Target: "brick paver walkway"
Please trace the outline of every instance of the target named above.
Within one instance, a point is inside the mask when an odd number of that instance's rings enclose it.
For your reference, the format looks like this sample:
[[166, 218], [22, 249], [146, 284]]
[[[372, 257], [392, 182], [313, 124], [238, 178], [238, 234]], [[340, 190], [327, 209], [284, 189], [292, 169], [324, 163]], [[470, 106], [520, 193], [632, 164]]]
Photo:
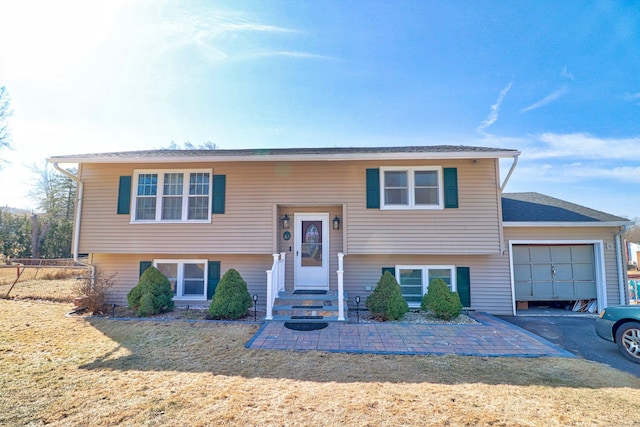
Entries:
[[291, 330], [284, 327], [284, 322], [268, 322], [263, 325], [246, 345], [248, 349], [296, 350], [300, 351], [315, 350], [335, 352], [360, 353], [441, 355], [452, 354], [471, 356], [495, 356], [530, 357], [552, 356], [561, 357], [575, 357], [574, 355], [523, 329], [485, 313], [471, 313], [470, 316], [480, 323], [473, 325], [431, 325], [395, 322], [381, 323], [329, 323], [328, 327], [320, 330], [304, 332]]

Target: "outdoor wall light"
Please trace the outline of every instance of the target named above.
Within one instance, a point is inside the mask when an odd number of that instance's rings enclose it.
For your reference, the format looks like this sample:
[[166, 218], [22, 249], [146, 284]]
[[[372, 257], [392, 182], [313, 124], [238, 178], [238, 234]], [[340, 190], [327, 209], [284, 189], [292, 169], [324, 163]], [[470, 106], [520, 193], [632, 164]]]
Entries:
[[340, 218], [336, 215], [332, 221], [333, 226], [333, 230], [339, 230], [340, 228], [340, 222], [341, 222]]
[[256, 304], [258, 299], [258, 295], [257, 294], [253, 294], [252, 299], [253, 297], [254, 309], [254, 321], [257, 321], [257, 304]]
[[290, 220], [287, 214], [285, 214], [282, 218], [282, 225], [283, 229], [288, 229], [290, 225]]

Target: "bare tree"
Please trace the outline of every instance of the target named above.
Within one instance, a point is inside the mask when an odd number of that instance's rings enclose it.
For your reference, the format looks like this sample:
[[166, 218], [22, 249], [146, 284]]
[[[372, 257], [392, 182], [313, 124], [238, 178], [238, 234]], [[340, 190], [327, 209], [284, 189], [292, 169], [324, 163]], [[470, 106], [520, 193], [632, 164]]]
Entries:
[[[45, 163], [43, 168], [35, 164], [31, 166], [31, 171], [36, 175], [37, 179], [32, 189], [29, 193], [30, 197], [38, 202], [38, 208], [45, 212], [44, 214], [34, 215], [32, 219], [32, 252], [34, 257], [41, 256], [45, 258], [68, 257], [71, 251], [72, 228], [76, 188], [75, 182], [56, 170], [51, 168], [49, 164]], [[76, 170], [72, 169], [68, 171], [74, 174]]]
[[179, 144], [174, 141], [170, 141], [172, 142], [167, 146], [162, 148], [176, 150], [215, 150], [218, 148], [216, 144], [210, 141], [207, 141], [201, 144], [194, 144], [189, 141], [185, 141], [183, 144]]
[[636, 218], [632, 221], [636, 222], [632, 226], [628, 227], [624, 235], [624, 238], [628, 241], [634, 243], [640, 243], [640, 219]]
[[[0, 86], [0, 150], [5, 149], [11, 148], [11, 140], [8, 123], [8, 117], [12, 114], [12, 110], [10, 108], [10, 100], [8, 92], [5, 86]], [[0, 168], [2, 168], [7, 161], [3, 159], [0, 159]]]

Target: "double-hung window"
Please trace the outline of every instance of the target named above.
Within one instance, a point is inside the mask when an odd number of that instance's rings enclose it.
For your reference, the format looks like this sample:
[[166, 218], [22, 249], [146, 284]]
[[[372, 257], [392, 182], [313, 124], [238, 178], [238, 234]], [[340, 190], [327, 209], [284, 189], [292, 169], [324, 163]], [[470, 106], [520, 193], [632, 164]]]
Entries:
[[207, 274], [207, 260], [167, 260], [159, 259], [154, 261], [154, 266], [169, 279], [174, 295], [174, 299], [185, 299], [206, 300], [207, 296], [206, 282]]
[[196, 222], [206, 222], [210, 220], [211, 210], [211, 170], [167, 171], [159, 171], [139, 170], [134, 173], [134, 183], [135, 195], [133, 202], [134, 221], [143, 222], [181, 222], [185, 221]]
[[451, 291], [456, 291], [455, 266], [447, 265], [428, 265], [430, 266], [421, 265], [417, 266], [413, 265], [399, 265], [395, 267], [395, 276], [401, 288], [402, 294], [409, 306], [414, 307], [420, 306], [423, 295], [427, 293], [429, 283], [436, 278], [442, 279], [448, 286]]
[[443, 194], [442, 171], [442, 167], [385, 167], [381, 169], [380, 179], [381, 181], [381, 209], [443, 209]]

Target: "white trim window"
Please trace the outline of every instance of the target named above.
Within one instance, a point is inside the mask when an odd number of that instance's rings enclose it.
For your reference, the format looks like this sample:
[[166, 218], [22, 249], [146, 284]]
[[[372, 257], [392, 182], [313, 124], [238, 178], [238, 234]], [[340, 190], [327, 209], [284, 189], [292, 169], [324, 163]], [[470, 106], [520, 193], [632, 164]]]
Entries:
[[380, 176], [381, 200], [381, 209], [444, 209], [443, 179], [442, 168], [438, 166], [426, 166], [424, 167], [382, 167]]
[[153, 261], [154, 266], [169, 279], [174, 295], [174, 299], [207, 300], [207, 271], [208, 265], [207, 260], [189, 259], [190, 260], [158, 259]]
[[211, 197], [212, 187], [211, 182], [212, 170], [168, 170], [164, 171], [152, 170], [134, 170], [134, 195], [132, 202], [133, 222], [210, 222], [211, 214]]
[[400, 285], [403, 296], [410, 307], [419, 307], [423, 297], [427, 292], [429, 284], [432, 280], [439, 278], [443, 279], [451, 291], [456, 291], [456, 270], [455, 266], [449, 265], [396, 265], [395, 272], [396, 279]]

